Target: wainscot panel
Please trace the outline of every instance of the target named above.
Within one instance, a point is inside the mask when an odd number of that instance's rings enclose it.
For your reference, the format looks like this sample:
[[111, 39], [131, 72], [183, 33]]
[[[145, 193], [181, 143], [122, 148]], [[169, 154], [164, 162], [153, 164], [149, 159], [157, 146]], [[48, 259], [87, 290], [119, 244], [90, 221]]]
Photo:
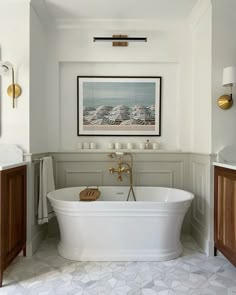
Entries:
[[[124, 173], [122, 182], [118, 181], [116, 173], [112, 175], [108, 172], [110, 167], [117, 168], [117, 163], [116, 159], [112, 159], [108, 156], [109, 152], [97, 152], [93, 152], [53, 153], [53, 157], [55, 165], [56, 179], [56, 184], [57, 188], [72, 186], [101, 185], [110, 186], [119, 185], [124, 186], [129, 185], [129, 175]], [[186, 170], [188, 165], [188, 154], [178, 153], [171, 153], [157, 152], [153, 151], [153, 153], [136, 152], [132, 153], [134, 159], [133, 172], [135, 186], [164, 186], [184, 189], [186, 179], [184, 179], [184, 174], [187, 176]], [[129, 162], [129, 158], [125, 156], [124, 161]]]
[[212, 198], [213, 188], [211, 178], [212, 163], [213, 157], [207, 155], [191, 154], [190, 159], [190, 182], [191, 190], [195, 196], [192, 206], [192, 211], [191, 222], [192, 234], [194, 238], [205, 252], [209, 255], [213, 255], [213, 218], [212, 214], [213, 210], [213, 205]]

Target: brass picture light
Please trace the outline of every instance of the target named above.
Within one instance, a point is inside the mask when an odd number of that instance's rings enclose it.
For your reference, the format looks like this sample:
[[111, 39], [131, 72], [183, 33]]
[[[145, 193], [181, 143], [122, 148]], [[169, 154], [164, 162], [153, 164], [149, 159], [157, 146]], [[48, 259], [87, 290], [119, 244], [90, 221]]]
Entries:
[[21, 95], [21, 87], [17, 84], [15, 84], [15, 78], [14, 69], [13, 65], [9, 62], [4, 62], [0, 61], [0, 75], [7, 75], [10, 73], [11, 73], [12, 79], [12, 84], [8, 86], [7, 91], [8, 96], [9, 96], [12, 98], [13, 108], [15, 108], [15, 99]]
[[112, 45], [115, 46], [128, 46], [128, 42], [147, 42], [147, 37], [128, 37], [128, 35], [112, 35], [112, 37], [94, 37], [93, 40], [95, 42], [112, 42]]
[[230, 87], [231, 90], [229, 95], [227, 94], [220, 96], [218, 100], [218, 105], [220, 108], [225, 110], [231, 108], [233, 104], [232, 89], [233, 85], [236, 84], [236, 67], [231, 67], [233, 66], [224, 68], [223, 73], [223, 81], [222, 85], [226, 87]]

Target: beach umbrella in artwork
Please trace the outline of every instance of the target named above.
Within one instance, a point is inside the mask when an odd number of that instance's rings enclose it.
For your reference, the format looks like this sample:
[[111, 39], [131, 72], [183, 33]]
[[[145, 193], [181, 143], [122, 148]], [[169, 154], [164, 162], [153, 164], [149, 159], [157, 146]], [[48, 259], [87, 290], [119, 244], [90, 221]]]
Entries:
[[155, 111], [155, 105], [151, 105], [146, 108], [150, 109], [151, 111]]
[[94, 111], [97, 110], [93, 107], [90, 107], [84, 106], [83, 109], [83, 111]]
[[93, 125], [112, 125], [112, 123], [107, 119], [109, 118], [103, 117], [105, 118], [94, 120], [92, 120], [90, 124]]
[[137, 117], [137, 119], [145, 121], [147, 121], [151, 119], [150, 113], [140, 113]]
[[96, 119], [98, 120], [93, 120], [89, 123], [92, 125], [102, 125], [102, 123], [103, 119]]
[[99, 107], [95, 110], [91, 111], [86, 110], [86, 112], [84, 109], [84, 112], [85, 120], [89, 121], [94, 120], [103, 119], [104, 116], [108, 115], [110, 110], [113, 107], [105, 106], [101, 106]]
[[136, 121], [138, 125], [147, 125], [146, 121], [138, 119]]
[[103, 105], [96, 108], [97, 113], [98, 111], [102, 112], [106, 113], [104, 112], [108, 112], [113, 108], [110, 106]]
[[83, 118], [86, 119], [84, 120], [89, 121], [98, 119], [97, 115], [93, 112], [94, 113], [91, 113]]
[[152, 111], [151, 109], [150, 114], [150, 119], [155, 120], [155, 111]]
[[150, 113], [150, 118], [154, 120], [155, 118], [155, 105], [151, 105], [147, 107], [147, 109]]
[[92, 114], [91, 119], [92, 120], [94, 120], [101, 119], [105, 116], [109, 114], [109, 111], [101, 110], [97, 111], [97, 110]]
[[93, 113], [92, 115], [90, 114], [86, 115], [85, 114], [83, 118], [84, 124], [86, 124], [84, 123], [89, 124], [90, 123], [93, 117]]
[[132, 112], [131, 114], [132, 118], [137, 119], [141, 119], [142, 117], [142, 120], [146, 120], [145, 119], [150, 117], [148, 110], [145, 108], [141, 109], [139, 109]]
[[89, 111], [85, 111], [84, 109], [83, 114], [83, 116], [87, 116], [91, 113]]
[[130, 108], [134, 111], [145, 109], [145, 106], [138, 104], [136, 105], [135, 105], [132, 107]]
[[127, 112], [117, 111], [118, 112], [114, 112], [109, 115], [109, 119], [112, 121], [119, 122], [126, 120], [130, 119], [129, 118], [129, 114]]
[[117, 116], [115, 115], [120, 114], [120, 116], [125, 116], [123, 117], [129, 116], [129, 111], [127, 110], [117, 110], [115, 111], [113, 110], [109, 112], [109, 115], [112, 116]]
[[93, 113], [96, 109], [92, 107], [83, 107], [83, 116], [88, 116], [92, 114], [93, 114]]
[[87, 120], [86, 117], [84, 117], [83, 122], [84, 125], [89, 125], [90, 124], [90, 120]]
[[106, 119], [106, 125], [115, 125], [115, 121], [110, 119], [109, 117], [104, 118]]
[[143, 124], [154, 124], [155, 118], [155, 113], [154, 113], [151, 111], [147, 109], [141, 109], [143, 110], [139, 110], [132, 112], [131, 117], [132, 118], [136, 120], [141, 121], [139, 120], [146, 122]]
[[129, 119], [131, 120], [126, 120], [121, 123], [120, 125], [144, 125], [145, 123], [145, 122], [141, 120]]
[[114, 107], [113, 107], [112, 111], [122, 111], [120, 110], [128, 111], [129, 109], [129, 107], [124, 105], [118, 105]]

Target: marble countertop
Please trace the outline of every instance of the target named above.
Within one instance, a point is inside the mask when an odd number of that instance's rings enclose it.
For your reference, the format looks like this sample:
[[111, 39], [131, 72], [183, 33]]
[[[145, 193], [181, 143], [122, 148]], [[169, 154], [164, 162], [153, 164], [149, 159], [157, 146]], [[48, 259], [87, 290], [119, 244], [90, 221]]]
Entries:
[[13, 168], [21, 166], [27, 165], [27, 162], [0, 162], [0, 171]]
[[213, 165], [216, 166], [230, 169], [235, 170], [236, 170], [236, 162], [235, 164], [223, 163], [217, 162], [213, 162]]

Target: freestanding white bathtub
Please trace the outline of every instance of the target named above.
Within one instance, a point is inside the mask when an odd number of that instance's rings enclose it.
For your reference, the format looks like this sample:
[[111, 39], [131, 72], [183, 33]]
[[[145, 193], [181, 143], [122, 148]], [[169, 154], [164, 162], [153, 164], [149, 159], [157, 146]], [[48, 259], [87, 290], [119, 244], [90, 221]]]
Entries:
[[59, 254], [68, 259], [82, 261], [161, 261], [173, 259], [177, 257], [181, 254], [182, 250], [180, 239], [180, 235], [183, 219], [194, 197], [192, 193], [177, 189], [157, 187], [134, 187], [137, 202], [131, 201], [126, 202], [129, 187], [99, 187], [101, 194], [100, 199], [94, 202], [79, 202], [79, 193], [86, 187], [74, 187], [72, 188], [59, 189], [48, 194], [50, 200], [56, 214], [60, 228], [61, 240], [58, 247]]

